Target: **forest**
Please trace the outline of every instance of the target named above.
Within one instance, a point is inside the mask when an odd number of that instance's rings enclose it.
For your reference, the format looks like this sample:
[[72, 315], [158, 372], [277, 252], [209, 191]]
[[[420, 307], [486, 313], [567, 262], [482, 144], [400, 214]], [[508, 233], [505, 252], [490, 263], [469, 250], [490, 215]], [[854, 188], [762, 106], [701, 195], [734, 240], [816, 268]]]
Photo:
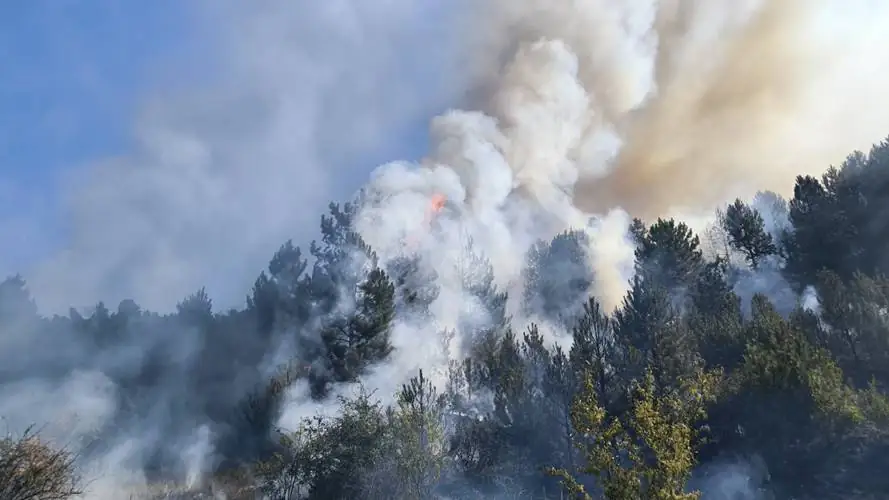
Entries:
[[[72, 498], [89, 489], [93, 477], [79, 465], [107, 456], [135, 435], [141, 439], [135, 465], [153, 485], [187, 485], [144, 494], [143, 498], [395, 499], [560, 498], [677, 500], [682, 499], [872, 499], [889, 497], [889, 253], [889, 141], [855, 154], [819, 177], [798, 176], [789, 199], [767, 192], [723, 206], [710, 229], [698, 235], [679, 219], [634, 220], [629, 230], [635, 245], [635, 273], [620, 307], [609, 311], [589, 293], [596, 276], [585, 259], [586, 233], [571, 230], [533, 246], [526, 256], [522, 308], [542, 322], [517, 327], [507, 311], [507, 293], [495, 286], [491, 263], [467, 244], [465, 290], [483, 306], [487, 321], [458, 321], [460, 332], [441, 332], [442, 344], [462, 337], [464, 358], [450, 361], [444, 375], [421, 369], [392, 396], [367, 387], [345, 392], [392, 358], [392, 326], [399, 316], [421, 321], [440, 291], [417, 255], [382, 261], [351, 226], [356, 203], [333, 204], [321, 220], [321, 238], [304, 249], [286, 241], [256, 280], [243, 308], [217, 312], [203, 289], [182, 300], [173, 315], [148, 312], [132, 301], [49, 317], [41, 316], [22, 276], [9, 277], [0, 288], [0, 412], [13, 410], [22, 396], [45, 385], [62, 387], [61, 395], [108, 382], [115, 388], [110, 417], [60, 446], [43, 436], [40, 429], [59, 415], [19, 415], [34, 428], [8, 431], [0, 443], [0, 497], [11, 500]], [[303, 387], [308, 401], [337, 410], [299, 415], [286, 431], [280, 424], [294, 388]], [[212, 457], [192, 469], [183, 465], [183, 450], [197, 442], [212, 448]], [[564, 345], [549, 341], [543, 324], [568, 333]], [[339, 307], [343, 289], [357, 297], [352, 308]]]

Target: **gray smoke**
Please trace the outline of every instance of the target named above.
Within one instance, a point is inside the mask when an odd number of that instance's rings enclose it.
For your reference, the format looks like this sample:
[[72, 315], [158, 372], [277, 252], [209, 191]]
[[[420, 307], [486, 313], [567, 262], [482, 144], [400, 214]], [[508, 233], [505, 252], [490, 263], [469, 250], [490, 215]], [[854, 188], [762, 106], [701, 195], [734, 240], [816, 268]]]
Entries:
[[[45, 311], [133, 297], [143, 307], [164, 311], [204, 284], [223, 306], [237, 303], [275, 247], [290, 237], [309, 239], [324, 203], [361, 186], [366, 164], [389, 152], [379, 145], [423, 117], [455, 104], [430, 122], [431, 148], [420, 163], [388, 163], [374, 171], [366, 188], [374, 202], [362, 207], [357, 228], [383, 259], [418, 251], [438, 274], [442, 293], [432, 307], [433, 320], [421, 325], [400, 317], [392, 336], [397, 350], [392, 363], [378, 367], [362, 382], [387, 396], [420, 366], [440, 383], [448, 360], [464, 355], [463, 338], [445, 346], [440, 332], [455, 327], [455, 318], [478, 307], [462, 288], [459, 263], [469, 241], [493, 263], [497, 286], [520, 298], [522, 260], [531, 245], [572, 227], [589, 233], [588, 259], [598, 278], [591, 291], [609, 308], [618, 303], [632, 274], [633, 247], [625, 233], [631, 216], [681, 215], [704, 221], [720, 203], [766, 189], [785, 194], [797, 173], [818, 172], [853, 149], [865, 147], [889, 130], [889, 111], [873, 107], [874, 97], [889, 84], [889, 67], [882, 58], [889, 7], [870, 0], [670, 0], [545, 2], [541, 0], [489, 0], [443, 5], [402, 1], [275, 2], [205, 4], [223, 59], [223, 77], [214, 87], [150, 100], [134, 126], [137, 148], [128, 157], [100, 162], [76, 174], [67, 189], [70, 236], [63, 249], [26, 274]], [[1, 386], [0, 409], [22, 425], [38, 417], [73, 422], [65, 435], [88, 439], [88, 430], [107, 424], [119, 402], [107, 373], [125, 370], [152, 349], [161, 349], [187, 366], [203, 340], [173, 327], [159, 337], [136, 338], [119, 352], [97, 353], [75, 341], [43, 348], [22, 331], [1, 338], [40, 358], [25, 381]], [[144, 480], [136, 474], [148, 443], [168, 439], [179, 454], [185, 481], [194, 480], [213, 459], [211, 430], [177, 406], [185, 373], [170, 373], [156, 393], [156, 411], [122, 425], [121, 438], [91, 462], [111, 486], [93, 491], [97, 498], [115, 498], [115, 487]], [[305, 388], [295, 387], [281, 424], [291, 426], [301, 416], [332, 407], [305, 402]], [[440, 215], [437, 231], [429, 231], [424, 216], [434, 193], [446, 194], [454, 212]], [[49, 376], [53, 363], [88, 367], [60, 380]], [[158, 435], [166, 419], [182, 419], [175, 436]], [[565, 342], [565, 332], [550, 327], [547, 340]], [[517, 326], [526, 322], [513, 302], [509, 307]], [[442, 27], [431, 28], [429, 10]], [[777, 213], [769, 227], [781, 227]]]

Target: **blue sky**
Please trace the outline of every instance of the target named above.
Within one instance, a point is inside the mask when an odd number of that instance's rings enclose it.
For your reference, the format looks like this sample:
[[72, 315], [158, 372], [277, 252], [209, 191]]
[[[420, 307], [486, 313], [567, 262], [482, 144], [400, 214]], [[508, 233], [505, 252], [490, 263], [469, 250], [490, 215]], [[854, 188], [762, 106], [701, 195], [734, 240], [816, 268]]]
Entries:
[[0, 4], [0, 276], [22, 271], [41, 306], [54, 311], [131, 297], [150, 308], [172, 308], [172, 301], [204, 286], [223, 303], [237, 305], [274, 250], [289, 237], [302, 244], [317, 236], [318, 220], [328, 201], [347, 199], [381, 161], [416, 158], [425, 150], [428, 120], [452, 102], [452, 84], [459, 62], [452, 55], [450, 25], [433, 7], [451, 9], [451, 0], [390, 0], [386, 10], [363, 0], [266, 0], [257, 3], [234, 0], [14, 0]]
[[[20, 216], [22, 211], [39, 211], [42, 224], [54, 224], [55, 178], [59, 172], [75, 168], [96, 158], [119, 154], [126, 149], [133, 115], [140, 95], [152, 86], [161, 83], [165, 67], [182, 54], [192, 41], [188, 36], [189, 14], [183, 7], [189, 3], [176, 0], [153, 0], [145, 2], [127, 2], [108, 0], [14, 0], [0, 3], [0, 178], [0, 215], [0, 219]], [[35, 248], [20, 241], [9, 242], [5, 234], [6, 248], [0, 254], [7, 262], [5, 267], [26, 263], [32, 258]]]
[[134, 97], [152, 84], [160, 62], [171, 57], [187, 40], [188, 13], [182, 8], [187, 2], [172, 0], [153, 0], [149, 2], [123, 2], [107, 0], [54, 1], [49, 0], [0, 2], [0, 64], [4, 75], [0, 82], [0, 138], [3, 145], [0, 154], [4, 175], [31, 184], [45, 180], [48, 172], [79, 160], [119, 150], [126, 137], [126, 122], [133, 109]]

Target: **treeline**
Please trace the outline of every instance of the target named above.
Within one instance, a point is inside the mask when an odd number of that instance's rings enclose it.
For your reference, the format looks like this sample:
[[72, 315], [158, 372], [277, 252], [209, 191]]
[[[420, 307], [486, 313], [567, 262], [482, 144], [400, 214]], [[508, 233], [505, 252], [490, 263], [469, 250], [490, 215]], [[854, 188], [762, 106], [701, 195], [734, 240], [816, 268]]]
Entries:
[[[216, 437], [217, 473], [253, 486], [243, 497], [335, 499], [356, 498], [552, 498], [665, 499], [697, 498], [696, 486], [707, 482], [701, 465], [760, 461], [768, 472], [754, 488], [761, 498], [863, 499], [889, 496], [889, 403], [889, 263], [885, 211], [889, 206], [889, 141], [864, 154], [856, 153], [821, 177], [799, 176], [790, 201], [765, 192], [749, 203], [738, 200], [719, 211], [718, 225], [698, 236], [679, 220], [635, 221], [630, 229], [636, 244], [635, 275], [621, 306], [608, 312], [588, 293], [596, 278], [586, 263], [584, 232], [567, 232], [533, 247], [527, 257], [522, 315], [539, 320], [518, 331], [506, 311], [507, 294], [494, 285], [492, 264], [469, 244], [461, 264], [464, 291], [485, 313], [458, 318], [458, 332], [442, 332], [442, 339], [463, 338], [467, 358], [450, 362], [446, 387], [438, 392], [423, 371], [407, 383], [388, 406], [370, 391], [342, 399], [336, 417], [308, 417], [294, 433], [276, 430], [289, 388], [305, 383], [314, 399], [323, 400], [393, 357], [392, 328], [396, 320], [424, 324], [439, 293], [435, 276], [416, 255], [383, 262], [351, 227], [355, 205], [333, 205], [321, 221], [321, 240], [310, 245], [308, 256], [290, 242], [282, 246], [253, 286], [244, 309], [217, 313], [203, 290], [182, 301], [175, 314], [160, 317], [127, 300], [113, 312], [100, 303], [91, 314], [40, 318], [21, 277], [0, 284], [0, 323], [3, 335], [18, 339], [19, 353], [3, 355], [0, 382], [4, 387], [35, 376], [62, 381], [74, 371], [98, 367], [118, 388], [118, 412], [83, 452], [101, 454], [114, 437], [150, 428], [164, 436], [151, 446], [144, 465], [160, 479], [175, 471], [183, 440], [195, 425], [210, 422]], [[572, 339], [569, 347], [548, 343], [540, 330], [556, 327]], [[63, 357], [37, 345], [69, 345]], [[280, 352], [296, 353], [297, 358], [277, 359]]]

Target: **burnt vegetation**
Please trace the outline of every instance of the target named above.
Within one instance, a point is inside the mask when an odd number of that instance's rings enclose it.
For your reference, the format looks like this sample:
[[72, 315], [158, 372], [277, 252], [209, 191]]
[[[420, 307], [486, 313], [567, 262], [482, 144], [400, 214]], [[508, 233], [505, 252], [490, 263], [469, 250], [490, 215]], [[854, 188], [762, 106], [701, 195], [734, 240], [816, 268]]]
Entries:
[[[634, 221], [631, 231], [637, 243], [635, 276], [620, 307], [610, 312], [588, 294], [595, 277], [584, 260], [585, 234], [571, 231], [533, 246], [528, 255], [522, 306], [527, 314], [564, 331], [573, 342], [559, 346], [546, 340], [538, 324], [517, 331], [506, 314], [506, 295], [493, 284], [491, 263], [476, 251], [466, 258], [465, 290], [486, 307], [490, 322], [459, 321], [461, 331], [441, 334], [468, 339], [467, 359], [451, 360], [446, 387], [436, 390], [425, 371], [406, 383], [388, 406], [372, 390], [337, 399], [336, 388], [358, 380], [393, 357], [392, 328], [396, 317], [422, 323], [438, 293], [435, 278], [412, 256], [384, 263], [349, 225], [357, 207], [332, 204], [307, 255], [287, 241], [252, 286], [243, 309], [217, 312], [203, 289], [184, 299], [174, 314], [156, 315], [127, 300], [113, 310], [100, 303], [93, 310], [48, 318], [40, 316], [21, 276], [0, 283], [0, 333], [8, 338], [28, 338], [0, 367], [0, 384], [8, 386], [35, 376], [60, 382], [79, 370], [99, 370], [114, 383], [118, 400], [113, 417], [96, 429], [77, 457], [30, 434], [0, 438], [0, 498], [15, 500], [53, 500], [73, 497], [82, 490], [76, 464], [107, 451], [103, 444], [145, 428], [148, 414], [159, 408], [168, 418], [151, 420], [152, 430], [163, 436], [144, 456], [145, 474], [159, 483], [176, 480], [180, 439], [198, 424], [212, 427], [214, 458], [203, 485], [179, 498], [199, 498], [214, 489], [227, 491], [228, 498], [315, 499], [538, 498], [695, 499], [725, 473], [720, 464], [762, 464], [741, 498], [869, 499], [889, 496], [889, 400], [886, 396], [889, 371], [889, 143], [884, 141], [867, 154], [855, 153], [820, 177], [799, 176], [789, 201], [765, 192], [750, 203], [738, 200], [719, 210], [718, 223], [705, 235], [697, 235], [679, 220]], [[303, 383], [312, 399], [340, 405], [334, 417], [305, 417], [295, 431], [277, 429], [289, 389]], [[80, 346], [77, 357], [68, 349], [33, 351], [37, 345]]]

